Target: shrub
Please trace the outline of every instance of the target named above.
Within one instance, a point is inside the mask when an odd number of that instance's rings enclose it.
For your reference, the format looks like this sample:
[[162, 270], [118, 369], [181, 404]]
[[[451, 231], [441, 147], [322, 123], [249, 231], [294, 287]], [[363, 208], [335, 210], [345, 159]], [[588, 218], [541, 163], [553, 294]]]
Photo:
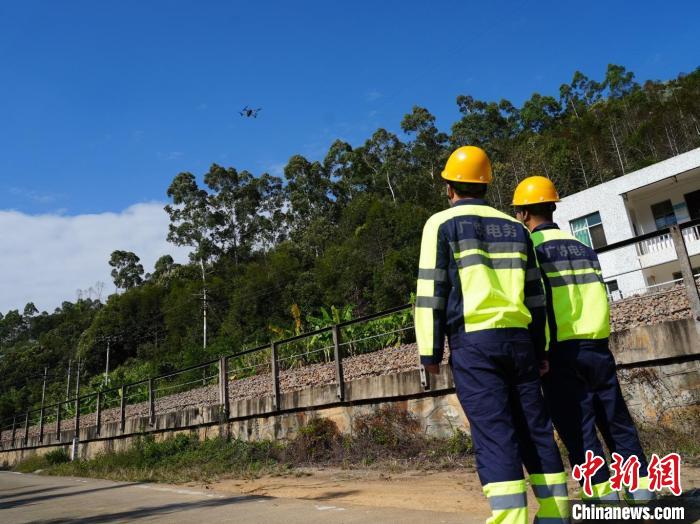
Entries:
[[328, 461], [340, 452], [342, 447], [342, 438], [337, 426], [332, 420], [318, 417], [312, 418], [301, 427], [296, 437], [290, 441], [287, 447], [287, 459], [294, 463], [306, 463], [322, 461]]
[[64, 448], [59, 448], [49, 452], [44, 455], [46, 462], [50, 465], [55, 465], [65, 463], [70, 461], [70, 458], [67, 452]]
[[400, 458], [408, 458], [417, 454], [425, 443], [418, 420], [406, 411], [394, 406], [386, 406], [366, 415], [356, 417], [353, 423], [353, 446], [355, 454], [360, 454], [366, 459], [375, 459], [384, 456], [394, 456]]
[[169, 462], [187, 452], [197, 449], [199, 442], [197, 436], [193, 434], [179, 434], [174, 437], [157, 442], [149, 435], [143, 439], [142, 452], [144, 465], [149, 466], [154, 466], [165, 462]]
[[470, 435], [460, 429], [455, 429], [452, 434], [445, 442], [445, 452], [451, 455], [466, 455], [473, 452], [473, 443]]
[[448, 440], [448, 450], [454, 454], [465, 454], [473, 452], [473, 443], [470, 435], [460, 429], [456, 429]]

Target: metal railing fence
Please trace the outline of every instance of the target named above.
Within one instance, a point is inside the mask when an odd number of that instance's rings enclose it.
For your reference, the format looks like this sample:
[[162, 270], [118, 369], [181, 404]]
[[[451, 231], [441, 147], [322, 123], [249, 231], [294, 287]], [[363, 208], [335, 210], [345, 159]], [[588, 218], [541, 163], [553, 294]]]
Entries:
[[[407, 304], [387, 310], [345, 321], [228, 355], [212, 360], [139, 381], [83, 394], [69, 399], [42, 406], [0, 421], [0, 449], [12, 449], [27, 446], [30, 438], [37, 437], [38, 444], [50, 444], [45, 435], [50, 432], [57, 443], [74, 437], [81, 427], [93, 426], [98, 437], [105, 423], [118, 422], [121, 433], [125, 432], [125, 420], [131, 416], [147, 416], [150, 425], [154, 426], [157, 414], [192, 405], [222, 405], [228, 414], [229, 389], [243, 387], [245, 381], [254, 378], [265, 385], [254, 390], [260, 395], [273, 395], [274, 410], [280, 410], [281, 381], [280, 375], [313, 364], [332, 366], [332, 383], [336, 385], [338, 400], [344, 400], [343, 359], [349, 358], [414, 340], [413, 330], [412, 304]], [[179, 401], [177, 396], [197, 389], [197, 396], [188, 403]]]

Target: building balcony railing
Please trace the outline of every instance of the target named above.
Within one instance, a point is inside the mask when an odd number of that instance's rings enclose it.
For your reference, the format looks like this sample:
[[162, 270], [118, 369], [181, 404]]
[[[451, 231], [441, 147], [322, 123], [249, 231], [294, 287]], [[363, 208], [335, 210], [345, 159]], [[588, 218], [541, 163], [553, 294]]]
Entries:
[[609, 302], [617, 302], [623, 300], [637, 298], [644, 296], [666, 292], [678, 287], [682, 286], [683, 282], [682, 278], [647, 286], [640, 288], [625, 291], [624, 293], [620, 290], [616, 290], [608, 293], [608, 298]]

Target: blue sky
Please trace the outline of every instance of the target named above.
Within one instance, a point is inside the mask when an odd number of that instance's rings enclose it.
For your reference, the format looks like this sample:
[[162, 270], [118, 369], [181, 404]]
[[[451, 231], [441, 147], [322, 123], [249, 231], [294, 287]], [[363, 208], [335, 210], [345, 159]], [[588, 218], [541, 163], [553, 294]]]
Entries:
[[[152, 1], [148, 2], [24, 1], [0, 5], [0, 209], [68, 215], [122, 210], [134, 203], [165, 199], [165, 188], [180, 170], [202, 175], [212, 162], [276, 174], [293, 153], [320, 159], [334, 138], [343, 138], [357, 145], [381, 125], [397, 132], [402, 115], [417, 103], [437, 114], [439, 126], [446, 129], [458, 117], [454, 98], [461, 93], [487, 99], [508, 98], [519, 104], [534, 91], [553, 94], [578, 69], [599, 79], [609, 61], [626, 65], [641, 79], [669, 78], [698, 66], [700, 3], [694, 1], [659, 4], [602, 2], [284, 2]], [[258, 119], [242, 119], [236, 112], [246, 104], [264, 107]]]

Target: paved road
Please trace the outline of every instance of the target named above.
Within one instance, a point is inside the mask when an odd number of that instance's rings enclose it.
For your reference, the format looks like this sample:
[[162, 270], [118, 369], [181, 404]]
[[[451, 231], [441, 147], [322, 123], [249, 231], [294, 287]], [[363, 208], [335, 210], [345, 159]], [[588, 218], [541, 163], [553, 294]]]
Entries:
[[211, 491], [156, 484], [126, 483], [68, 477], [53, 477], [0, 471], [0, 523], [106, 523], [135, 521], [209, 524], [222, 522], [259, 523], [277, 522], [286, 524], [341, 523], [387, 523], [416, 524], [425, 522], [450, 524], [482, 522], [482, 519], [471, 519], [455, 513], [419, 511], [334, 504], [332, 500], [326, 499], [316, 501], [233, 495]]

